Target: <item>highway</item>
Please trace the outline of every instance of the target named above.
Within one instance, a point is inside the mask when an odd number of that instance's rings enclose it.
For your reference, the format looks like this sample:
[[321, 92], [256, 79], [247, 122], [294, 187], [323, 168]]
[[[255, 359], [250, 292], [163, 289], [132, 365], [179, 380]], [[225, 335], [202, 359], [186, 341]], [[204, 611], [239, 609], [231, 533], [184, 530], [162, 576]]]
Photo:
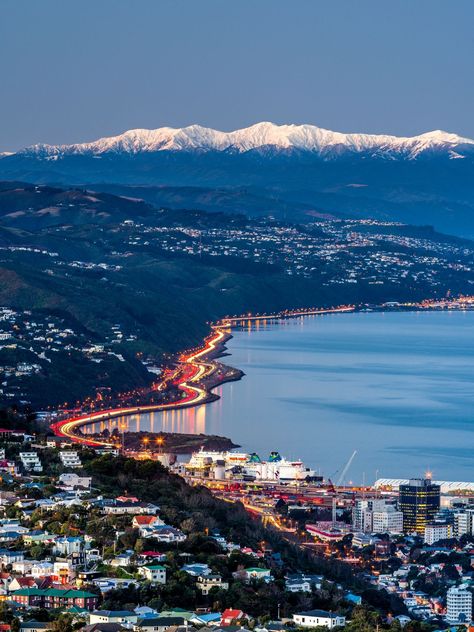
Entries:
[[199, 386], [199, 382], [214, 371], [214, 363], [203, 361], [210, 355], [216, 353], [227, 337], [227, 332], [221, 327], [215, 326], [211, 335], [204, 342], [203, 347], [182, 354], [179, 359], [180, 363], [173, 375], [181, 374], [180, 382], [174, 383], [185, 396], [181, 399], [163, 404], [115, 408], [83, 415], [69, 419], [62, 420], [51, 425], [53, 432], [60, 437], [66, 437], [74, 442], [94, 447], [116, 447], [115, 443], [111, 441], [87, 438], [74, 433], [81, 426], [92, 423], [111, 419], [125, 415], [135, 414], [143, 412], [155, 412], [197, 405], [206, 401], [209, 395], [209, 391]]
[[185, 352], [179, 357], [179, 363], [172, 375], [157, 386], [157, 391], [163, 391], [169, 381], [173, 381], [173, 377], [180, 380], [172, 383], [185, 395], [181, 399], [162, 404], [115, 408], [86, 414], [52, 423], [51, 428], [57, 436], [67, 438], [74, 442], [94, 447], [116, 447], [115, 442], [108, 440], [102, 440], [83, 437], [74, 432], [81, 426], [122, 416], [146, 412], [152, 412], [170, 410], [193, 406], [206, 402], [209, 398], [210, 390], [200, 386], [200, 382], [214, 372], [216, 364], [208, 359], [218, 352], [220, 347], [227, 339], [229, 327], [238, 323], [313, 315], [319, 315], [351, 312], [356, 309], [353, 305], [330, 308], [314, 308], [294, 310], [290, 311], [286, 310], [276, 314], [268, 315], [245, 316], [224, 318], [212, 327], [212, 334], [205, 339], [202, 347]]

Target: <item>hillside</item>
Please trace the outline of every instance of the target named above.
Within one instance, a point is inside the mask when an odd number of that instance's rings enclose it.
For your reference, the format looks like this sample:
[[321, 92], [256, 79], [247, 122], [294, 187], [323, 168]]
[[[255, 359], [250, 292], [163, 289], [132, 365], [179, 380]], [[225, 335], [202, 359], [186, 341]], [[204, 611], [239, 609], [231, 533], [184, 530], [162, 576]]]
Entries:
[[433, 225], [439, 230], [466, 237], [474, 236], [474, 141], [444, 132], [436, 131], [409, 138], [332, 132], [312, 126], [279, 126], [263, 123], [243, 130], [227, 133], [194, 126], [182, 129], [132, 130], [119, 136], [66, 146], [37, 145], [0, 159], [0, 178], [50, 184], [86, 186], [101, 191], [112, 185], [109, 191], [139, 197], [154, 204], [211, 211], [244, 212], [251, 216], [272, 217], [286, 221], [312, 221], [313, 216], [360, 217]]
[[0, 364], [3, 404], [30, 403], [34, 408], [72, 402], [111, 389], [116, 392], [149, 385], [168, 355], [197, 344], [209, 331], [209, 322], [224, 316], [249, 312], [270, 312], [293, 307], [407, 300], [472, 293], [474, 254], [473, 242], [441, 235], [429, 227], [316, 217], [317, 222], [300, 224], [221, 213], [163, 209], [110, 194], [17, 184], [0, 186]]

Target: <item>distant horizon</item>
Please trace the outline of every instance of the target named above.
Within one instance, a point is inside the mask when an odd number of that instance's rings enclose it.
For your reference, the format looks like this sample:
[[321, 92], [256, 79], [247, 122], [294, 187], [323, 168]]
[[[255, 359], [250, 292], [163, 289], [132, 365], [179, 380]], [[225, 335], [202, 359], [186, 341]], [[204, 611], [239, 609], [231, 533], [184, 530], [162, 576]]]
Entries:
[[301, 1], [296, 4], [281, 0], [242, 1], [234, 4], [211, 0], [194, 3], [183, 0], [142, 0], [138, 5], [127, 0], [103, 0], [99, 3], [64, 2], [60, 0], [4, 0], [0, 7], [0, 65], [2, 73], [2, 98], [0, 102], [0, 151], [15, 151], [35, 143], [66, 144], [115, 135], [134, 128], [154, 129], [167, 125], [179, 128], [195, 122], [220, 130], [240, 129], [260, 120], [312, 124], [331, 130], [410, 137], [434, 129], [453, 131], [464, 137], [474, 138], [474, 74], [472, 63], [474, 48], [471, 26], [474, 21], [474, 4], [468, 0], [448, 4], [441, 0], [403, 0], [390, 4], [372, 0]]

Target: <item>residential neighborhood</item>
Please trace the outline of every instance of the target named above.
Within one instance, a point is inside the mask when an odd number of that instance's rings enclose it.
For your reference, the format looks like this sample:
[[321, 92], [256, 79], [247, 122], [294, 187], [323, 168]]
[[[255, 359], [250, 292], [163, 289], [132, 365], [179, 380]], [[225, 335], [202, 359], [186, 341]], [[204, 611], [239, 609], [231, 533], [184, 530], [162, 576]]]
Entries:
[[[426, 630], [444, 630], [453, 625], [470, 627], [474, 581], [474, 540], [472, 536], [473, 510], [468, 497], [445, 496], [444, 507], [421, 534], [404, 532], [402, 503], [393, 492], [380, 497], [356, 499], [344, 537], [325, 544], [324, 558], [286, 550], [280, 535], [265, 533], [234, 504], [225, 503], [226, 522], [220, 522], [198, 508], [213, 502], [213, 516], [219, 516], [219, 502], [208, 490], [188, 487], [181, 477], [166, 470], [159, 462], [126, 460], [113, 454], [97, 455], [89, 448], [68, 445], [23, 432], [3, 432], [0, 496], [0, 604], [8, 626], [17, 621], [25, 631], [51, 624], [65, 614], [77, 630], [115, 632], [121, 629], [148, 632], [175, 632], [182, 629], [212, 628], [272, 630], [307, 628], [356, 629], [361, 616], [380, 616], [381, 626], [427, 625]], [[123, 477], [123, 487], [118, 483], [115, 472], [119, 462]], [[235, 530], [227, 521], [235, 514], [240, 526]], [[141, 475], [152, 481], [146, 490]], [[303, 513], [296, 504], [290, 511]]]

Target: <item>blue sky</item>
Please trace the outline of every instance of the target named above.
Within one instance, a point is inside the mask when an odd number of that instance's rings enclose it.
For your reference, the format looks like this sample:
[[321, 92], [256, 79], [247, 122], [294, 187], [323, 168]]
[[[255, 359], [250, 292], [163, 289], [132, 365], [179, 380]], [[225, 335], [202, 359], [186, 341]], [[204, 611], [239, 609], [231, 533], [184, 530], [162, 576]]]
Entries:
[[84, 141], [138, 127], [182, 126], [194, 123], [228, 130], [265, 120], [281, 123], [310, 123], [334, 130], [409, 135], [440, 128], [474, 138], [474, 36], [474, 1], [398, 0], [392, 2], [377, 0], [40, 0], [2, 0], [0, 7], [0, 150], [12, 150], [36, 142], [54, 143]]

